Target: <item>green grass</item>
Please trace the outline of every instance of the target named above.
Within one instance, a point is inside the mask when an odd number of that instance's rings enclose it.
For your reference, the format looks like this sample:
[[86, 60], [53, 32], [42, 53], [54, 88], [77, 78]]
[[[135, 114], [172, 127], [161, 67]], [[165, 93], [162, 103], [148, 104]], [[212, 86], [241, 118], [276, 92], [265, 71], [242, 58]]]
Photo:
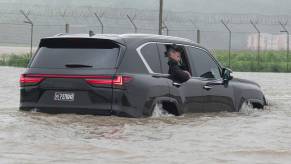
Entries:
[[26, 67], [28, 65], [30, 58], [30, 54], [22, 54], [18, 55], [14, 54], [4, 54], [0, 56], [0, 65], [3, 66], [7, 66], [22, 67]]
[[[286, 51], [264, 51], [260, 53], [259, 59], [259, 63], [258, 64], [257, 52], [255, 51], [232, 51], [231, 53], [230, 64], [230, 68], [235, 71], [246, 72], [286, 72], [287, 68], [287, 62]], [[221, 64], [222, 64], [227, 67], [228, 67], [228, 51], [225, 51], [220, 50], [216, 51], [215, 56]], [[291, 72], [291, 62], [289, 62], [289, 72]]]
[[[231, 64], [230, 68], [234, 71], [247, 72], [286, 72], [286, 51], [262, 51], [260, 54], [259, 63], [258, 65], [257, 56], [257, 52], [255, 51], [232, 51], [231, 54]], [[29, 62], [30, 57], [28, 53], [26, 54], [19, 54], [21, 55], [11, 54], [1, 55], [0, 58], [0, 65], [4, 66], [25, 67], [26, 67]], [[222, 50], [216, 50], [215, 52], [215, 56], [219, 61], [222, 64], [227, 67], [228, 67], [228, 51]], [[291, 62], [289, 62], [289, 72], [291, 72]]]

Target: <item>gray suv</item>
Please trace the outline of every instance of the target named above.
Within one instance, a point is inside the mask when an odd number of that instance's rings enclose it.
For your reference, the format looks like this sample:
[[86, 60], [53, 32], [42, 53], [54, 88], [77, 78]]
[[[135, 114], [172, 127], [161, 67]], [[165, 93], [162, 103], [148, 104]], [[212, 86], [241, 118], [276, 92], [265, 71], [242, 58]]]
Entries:
[[[21, 89], [20, 110], [28, 111], [33, 109], [41, 112], [56, 113], [72, 113], [106, 115], [115, 115], [131, 117], [144, 117], [151, 116], [155, 105], [162, 104], [163, 108], [170, 113], [176, 115], [193, 112], [212, 112], [225, 111], [238, 112], [243, 103], [249, 103], [256, 108], [262, 108], [267, 104], [264, 95], [259, 85], [254, 82], [231, 77], [231, 70], [220, 65], [207, 49], [187, 39], [167, 36], [144, 34], [98, 35], [91, 36], [87, 34], [69, 35], [65, 34], [41, 39], [39, 46], [27, 69], [20, 79]], [[168, 58], [164, 55], [169, 46], [174, 44], [180, 48], [184, 67], [193, 76], [187, 82], [181, 83], [174, 81], [168, 73]]]

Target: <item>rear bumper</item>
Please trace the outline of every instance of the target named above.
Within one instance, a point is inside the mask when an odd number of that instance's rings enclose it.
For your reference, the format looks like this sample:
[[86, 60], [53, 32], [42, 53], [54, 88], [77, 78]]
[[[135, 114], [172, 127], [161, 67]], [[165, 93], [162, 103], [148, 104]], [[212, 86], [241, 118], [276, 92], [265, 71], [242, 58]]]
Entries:
[[136, 109], [128, 108], [125, 110], [124, 111], [122, 107], [115, 107], [114, 111], [110, 108], [99, 108], [100, 106], [98, 108], [93, 106], [77, 106], [79, 107], [73, 106], [69, 107], [63, 106], [48, 106], [50, 105], [42, 106], [31, 103], [21, 103], [19, 109], [19, 110], [24, 111], [34, 111], [51, 114], [76, 114], [95, 115], [106, 116], [110, 116], [115, 115], [113, 116], [128, 117], [134, 118], [138, 117], [142, 117], [142, 116], [135, 114], [137, 113], [133, 111]]
[[[35, 111], [54, 114], [68, 113], [97, 115], [108, 116], [113, 115], [125, 117], [143, 117], [137, 114], [136, 109], [129, 106], [123, 106], [122, 104], [116, 105], [112, 105], [112, 88], [100, 88], [90, 87], [86, 90], [82, 90], [72, 91], [75, 93], [75, 97], [79, 96], [78, 97], [77, 101], [54, 101], [54, 92], [61, 90], [65, 92], [72, 92], [71, 89], [65, 88], [67, 89], [54, 89], [40, 88], [36, 86], [21, 88], [20, 93], [20, 105], [19, 109], [23, 111]], [[70, 83], [66, 83], [67, 86]], [[120, 98], [117, 99], [120, 100]]]
[[[124, 117], [132, 117], [137, 118], [150, 116], [144, 112], [144, 99], [146, 98], [141, 97], [141, 98], [131, 93], [129, 93], [125, 90], [119, 89], [110, 90], [107, 88], [96, 88], [92, 87], [89, 91], [74, 91], [79, 98], [78, 101], [72, 102], [61, 102], [53, 100], [55, 90], [60, 90], [58, 89], [44, 89], [36, 87], [27, 87], [21, 89], [20, 101], [20, 105], [19, 109], [25, 111], [35, 111], [55, 114], [64, 113], [88, 114], [97, 115], [107, 116], [114, 115]], [[67, 89], [63, 91], [67, 91], [70, 92], [71, 90]]]

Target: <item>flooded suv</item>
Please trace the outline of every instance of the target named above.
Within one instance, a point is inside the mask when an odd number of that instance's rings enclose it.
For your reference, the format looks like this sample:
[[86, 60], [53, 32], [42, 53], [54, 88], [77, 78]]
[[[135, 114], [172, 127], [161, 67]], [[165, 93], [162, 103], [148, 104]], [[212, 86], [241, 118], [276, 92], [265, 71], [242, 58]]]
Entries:
[[[180, 115], [185, 113], [196, 112], [239, 111], [243, 103], [248, 103], [257, 108], [263, 108], [266, 102], [259, 85], [253, 82], [232, 77], [230, 70], [221, 66], [207, 49], [187, 39], [158, 35], [136, 34], [110, 35], [60, 35], [41, 39], [38, 50], [31, 60], [27, 69], [20, 79], [21, 90], [20, 109], [25, 111], [34, 110], [51, 113], [72, 113], [106, 115], [115, 115], [133, 117], [146, 117], [152, 115], [155, 106], [162, 106], [164, 110], [175, 115]], [[168, 59], [164, 54], [172, 44], [179, 46], [184, 67], [193, 76], [187, 82], [179, 83], [170, 78], [168, 71]]]

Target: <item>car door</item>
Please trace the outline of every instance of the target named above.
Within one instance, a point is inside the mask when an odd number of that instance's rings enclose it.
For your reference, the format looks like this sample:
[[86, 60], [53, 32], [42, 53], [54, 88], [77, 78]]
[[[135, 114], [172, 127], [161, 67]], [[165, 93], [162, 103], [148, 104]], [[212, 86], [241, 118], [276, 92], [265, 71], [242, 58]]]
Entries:
[[234, 111], [234, 94], [233, 87], [231, 83], [227, 84], [223, 84], [223, 81], [221, 77], [221, 68], [218, 63], [213, 57], [206, 49], [198, 47], [190, 47], [189, 45], [188, 50], [189, 54], [189, 58], [191, 58], [191, 62], [198, 78], [201, 80], [202, 84], [203, 91], [202, 93], [205, 98], [204, 109], [207, 112], [230, 111]]
[[[180, 105], [180, 109], [183, 113], [196, 112], [203, 112], [203, 105], [204, 99], [202, 95], [203, 94], [202, 83], [200, 79], [194, 77], [183, 83], [178, 83], [174, 81], [171, 78], [170, 89], [170, 97], [171, 97], [177, 100]], [[160, 57], [162, 69], [163, 74], [168, 74], [169, 67], [168, 64], [168, 58], [165, 54], [169, 45], [168, 43], [157, 43], [160, 54]], [[184, 62], [186, 62], [186, 64], [190, 64], [185, 53], [181, 55], [185, 55]], [[183, 52], [187, 52], [185, 47], [181, 45], [181, 46], [185, 51]]]
[[144, 89], [146, 91], [142, 93], [135, 93], [137, 94], [141, 94], [145, 96], [145, 99], [148, 99], [147, 105], [152, 103], [152, 101], [157, 100], [166, 99], [169, 94], [169, 88], [170, 80], [164, 76], [162, 76], [162, 70], [160, 61], [160, 57], [156, 43], [150, 42], [142, 45], [138, 48], [138, 52], [146, 67], [149, 73], [150, 74], [142, 75], [136, 75], [139, 76], [139, 81], [142, 85], [137, 87], [139, 87], [139, 88], [143, 87], [143, 91]]

